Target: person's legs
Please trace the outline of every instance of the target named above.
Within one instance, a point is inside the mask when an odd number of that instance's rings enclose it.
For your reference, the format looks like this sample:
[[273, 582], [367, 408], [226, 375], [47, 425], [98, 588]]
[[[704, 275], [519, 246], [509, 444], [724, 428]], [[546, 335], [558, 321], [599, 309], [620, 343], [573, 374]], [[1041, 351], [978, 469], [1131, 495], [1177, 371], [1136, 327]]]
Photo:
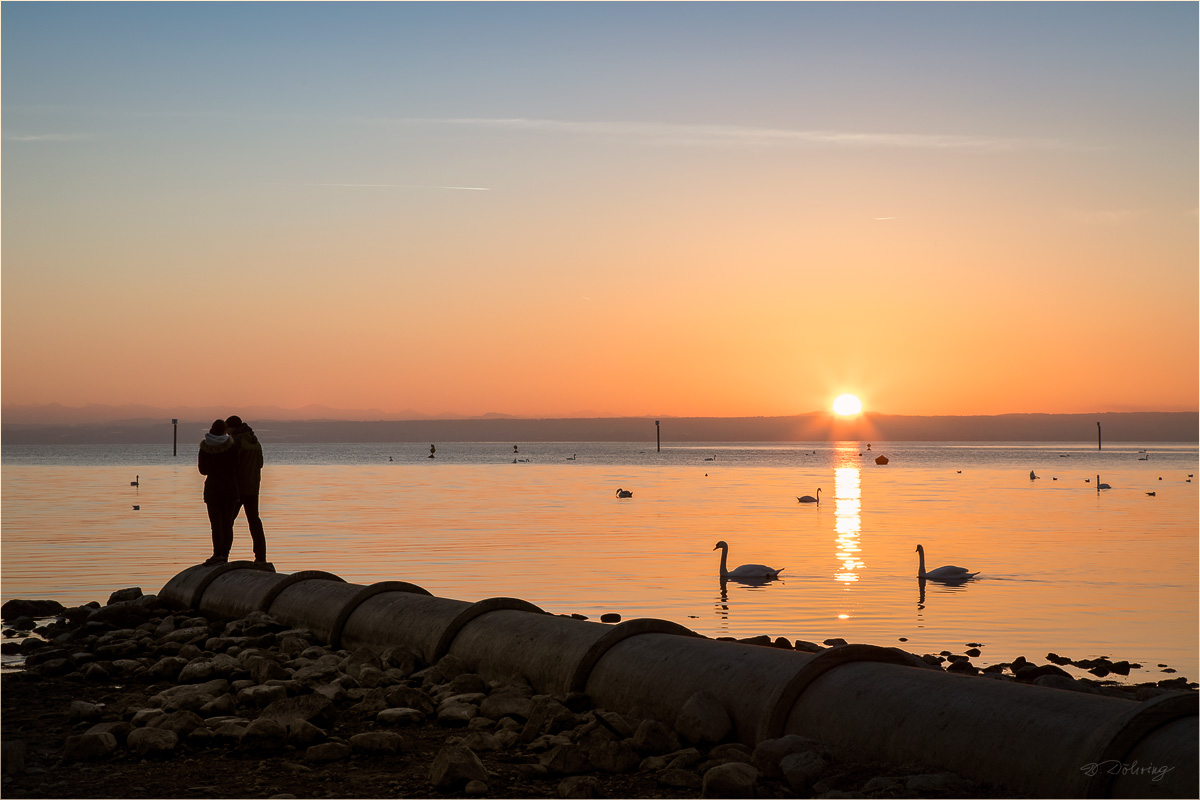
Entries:
[[206, 502], [210, 523], [213, 549], [213, 555], [204, 563], [218, 563], [228, 559], [229, 546], [225, 540], [225, 529], [229, 519], [228, 504], [220, 501]]
[[256, 561], [266, 561], [266, 545], [264, 529], [258, 510], [259, 500], [258, 494], [243, 496], [241, 503], [245, 508], [247, 521], [252, 539], [254, 556]]

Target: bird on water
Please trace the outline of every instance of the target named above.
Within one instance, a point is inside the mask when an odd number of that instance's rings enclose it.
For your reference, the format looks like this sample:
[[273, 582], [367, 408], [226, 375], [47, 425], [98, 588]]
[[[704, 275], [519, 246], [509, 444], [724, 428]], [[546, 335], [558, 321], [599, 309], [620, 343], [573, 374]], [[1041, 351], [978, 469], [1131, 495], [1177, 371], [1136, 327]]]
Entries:
[[805, 495], [797, 498], [799, 503], [819, 503], [819, 497], [821, 490], [819, 487], [816, 491], [816, 496]]
[[632, 491], [625, 490], [622, 488], [617, 488], [615, 496], [619, 498], [629, 498], [633, 496]]
[[919, 562], [918, 577], [938, 581], [948, 581], [965, 580], [977, 576], [978, 572], [971, 573], [965, 568], [958, 566], [941, 566], [929, 571], [925, 570], [925, 556], [923, 546], [918, 544], [915, 551], [919, 554]]
[[728, 544], [724, 541], [718, 541], [713, 550], [721, 549], [722, 553], [720, 563], [720, 576], [724, 578], [765, 578], [772, 579], [777, 578], [784, 568], [773, 568], [758, 564], [743, 564], [731, 571], [727, 569]]

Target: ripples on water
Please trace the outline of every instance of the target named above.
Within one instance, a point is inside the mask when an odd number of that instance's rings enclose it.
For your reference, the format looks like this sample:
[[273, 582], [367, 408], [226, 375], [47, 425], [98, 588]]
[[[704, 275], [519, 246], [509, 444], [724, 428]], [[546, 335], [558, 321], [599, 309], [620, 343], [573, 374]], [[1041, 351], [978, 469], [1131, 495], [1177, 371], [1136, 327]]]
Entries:
[[[897, 444], [699, 445], [655, 450], [653, 444], [563, 443], [522, 445], [446, 443], [428, 460], [428, 445], [269, 445], [261, 500], [271, 559], [282, 572], [321, 568], [356, 583], [406, 579], [442, 596], [471, 601], [493, 596], [521, 597], [551, 612], [659, 617], [676, 621], [709, 636], [777, 635], [819, 641], [829, 637], [905, 647], [918, 652], [963, 651], [967, 642], [983, 642], [983, 664], [1054, 652], [1073, 658], [1108, 657], [1143, 663], [1130, 680], [1164, 678], [1156, 664], [1169, 664], [1190, 678], [1200, 677], [1197, 667], [1197, 494], [1195, 445], [1145, 446], [1114, 445], [1101, 453], [1080, 444]], [[3, 447], [3, 597], [48, 597], [68, 603], [104, 600], [113, 589], [136, 585], [150, 592], [210, 552], [206, 517], [191, 445], [174, 459], [166, 447]], [[749, 562], [785, 567], [781, 580], [753, 585], [718, 579], [715, 543], [730, 542], [730, 567]], [[952, 587], [916, 579], [918, 542], [925, 546], [928, 568], [950, 563], [981, 571], [978, 579]], [[233, 557], [250, 557], [250, 540], [240, 520]], [[821, 504], [798, 504], [796, 497], [821, 487]], [[614, 497], [617, 486], [635, 492], [629, 500]], [[1096, 473], [1114, 488], [1095, 491]], [[892, 459], [886, 467], [873, 463], [880, 452]]]

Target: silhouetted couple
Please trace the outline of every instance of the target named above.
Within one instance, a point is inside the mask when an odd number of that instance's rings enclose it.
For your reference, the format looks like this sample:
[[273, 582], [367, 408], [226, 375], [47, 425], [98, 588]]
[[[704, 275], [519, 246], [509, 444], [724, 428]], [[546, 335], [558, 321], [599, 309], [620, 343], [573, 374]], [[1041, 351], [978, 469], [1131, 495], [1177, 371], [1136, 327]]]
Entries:
[[212, 531], [213, 553], [203, 564], [208, 565], [227, 563], [233, 542], [233, 526], [240, 509], [245, 508], [256, 563], [266, 564], [266, 541], [258, 506], [263, 454], [261, 446], [253, 430], [236, 415], [223, 420], [216, 419], [199, 447], [198, 471], [206, 476], [203, 498], [207, 506]]

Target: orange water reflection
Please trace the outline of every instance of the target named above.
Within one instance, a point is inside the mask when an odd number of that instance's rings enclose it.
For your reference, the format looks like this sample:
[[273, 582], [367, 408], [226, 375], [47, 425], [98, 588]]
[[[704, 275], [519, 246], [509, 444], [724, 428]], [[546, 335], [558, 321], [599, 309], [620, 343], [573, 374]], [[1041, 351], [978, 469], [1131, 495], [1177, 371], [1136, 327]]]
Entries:
[[860, 470], [852, 465], [835, 468], [835, 509], [836, 557], [841, 567], [834, 575], [836, 580], [845, 584], [855, 583], [860, 579], [858, 573], [865, 565], [861, 557], [861, 493]]

